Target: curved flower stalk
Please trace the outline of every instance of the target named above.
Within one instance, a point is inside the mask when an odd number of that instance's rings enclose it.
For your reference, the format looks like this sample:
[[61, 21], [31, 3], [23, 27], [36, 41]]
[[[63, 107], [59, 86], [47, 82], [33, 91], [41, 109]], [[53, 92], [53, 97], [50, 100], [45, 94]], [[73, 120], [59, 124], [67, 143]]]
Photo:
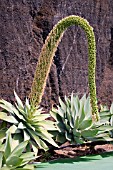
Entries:
[[78, 16], [71, 15], [71, 16], [65, 18], [58, 22], [51, 31], [48, 36], [42, 49], [41, 53], [39, 57], [38, 64], [36, 68], [36, 70], [32, 86], [31, 88], [30, 99], [33, 105], [39, 105], [39, 104], [41, 101], [45, 86], [46, 86], [46, 82], [52, 63], [53, 58], [63, 34], [67, 28], [73, 25], [76, 25], [81, 27], [85, 31], [88, 42], [88, 75], [89, 87], [90, 95], [92, 110], [92, 118], [94, 121], [98, 121], [99, 120], [99, 116], [97, 104], [96, 91], [95, 75], [96, 59], [96, 51], [95, 38], [94, 34], [93, 29], [89, 24], [88, 21]]

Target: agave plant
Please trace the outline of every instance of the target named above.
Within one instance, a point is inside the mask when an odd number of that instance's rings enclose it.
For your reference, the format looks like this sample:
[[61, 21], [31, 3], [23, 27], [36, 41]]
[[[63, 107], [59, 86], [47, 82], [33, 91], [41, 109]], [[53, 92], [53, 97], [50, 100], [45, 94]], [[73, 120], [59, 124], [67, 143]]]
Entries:
[[[50, 143], [52, 145], [57, 146], [57, 145], [52, 138], [53, 136], [47, 131], [51, 130], [52, 131], [56, 130], [55, 125], [54, 127], [54, 122], [49, 120], [45, 120], [49, 117], [50, 117], [50, 114], [43, 114], [43, 113], [42, 109], [41, 109], [31, 106], [28, 99], [27, 98], [24, 106], [22, 102], [15, 92], [14, 91], [15, 99], [16, 97], [16, 101], [15, 105], [13, 105], [10, 103], [2, 99], [1, 101], [0, 99], [0, 106], [3, 110], [0, 113], [0, 119], [8, 123], [7, 127], [9, 125], [10, 125], [8, 131], [10, 131], [13, 135], [13, 139], [15, 139], [15, 142], [19, 143], [23, 141], [29, 140], [29, 147], [26, 149], [30, 150], [32, 148], [37, 155], [38, 149], [39, 148], [46, 150], [48, 149], [48, 145], [46, 144]], [[6, 130], [4, 130], [2, 135], [3, 137], [5, 136], [4, 134]]]
[[84, 95], [80, 100], [78, 96], [74, 96], [72, 92], [71, 97], [71, 99], [65, 96], [65, 102], [62, 101], [60, 97], [59, 100], [59, 102], [60, 104], [56, 110], [56, 108], [52, 108], [52, 110], [50, 113], [52, 117], [56, 120], [58, 129], [59, 131], [56, 136], [56, 141], [62, 143], [68, 141], [71, 143], [79, 144], [90, 141], [105, 140], [109, 141], [112, 140], [113, 140], [110, 136], [110, 130], [113, 129], [113, 126], [110, 125], [110, 120], [111, 114], [108, 109], [107, 111], [106, 109], [101, 111], [100, 114], [100, 120], [96, 122], [95, 120], [95, 123], [92, 119], [92, 115], [91, 112], [92, 112], [90, 104], [90, 97], [85, 95]]
[[4, 144], [0, 143], [0, 169], [3, 170], [23, 170], [21, 169], [30, 170], [34, 170], [34, 168], [33, 164], [27, 164], [32, 161], [37, 158], [35, 157], [33, 152], [22, 153], [24, 152], [26, 147], [28, 143], [28, 141], [25, 141], [21, 143], [16, 147], [15, 146], [14, 140], [12, 138], [10, 132], [8, 132], [6, 136], [6, 142]]
[[[113, 125], [113, 104], [112, 102], [110, 109], [110, 110], [111, 116], [112, 114], [110, 121], [112, 127]], [[111, 137], [113, 137], [113, 130], [111, 130]]]

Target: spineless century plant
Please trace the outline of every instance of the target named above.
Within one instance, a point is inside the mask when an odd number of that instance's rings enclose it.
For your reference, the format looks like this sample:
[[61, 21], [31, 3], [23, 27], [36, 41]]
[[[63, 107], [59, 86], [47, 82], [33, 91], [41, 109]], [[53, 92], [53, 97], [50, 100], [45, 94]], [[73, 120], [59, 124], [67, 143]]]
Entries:
[[47, 78], [52, 64], [53, 58], [54, 56], [60, 41], [63, 36], [63, 34], [67, 28], [73, 25], [75, 25], [79, 26], [85, 31], [88, 42], [88, 79], [89, 85], [90, 99], [92, 110], [92, 118], [94, 121], [98, 121], [100, 117], [99, 116], [97, 103], [96, 92], [95, 74], [96, 62], [96, 51], [95, 38], [94, 34], [93, 29], [89, 24], [87, 20], [79, 16], [71, 15], [59, 21], [54, 27], [51, 31], [46, 39], [39, 57], [38, 62], [35, 73], [31, 89], [31, 92], [29, 96], [32, 104], [36, 106], [40, 104], [46, 83]]

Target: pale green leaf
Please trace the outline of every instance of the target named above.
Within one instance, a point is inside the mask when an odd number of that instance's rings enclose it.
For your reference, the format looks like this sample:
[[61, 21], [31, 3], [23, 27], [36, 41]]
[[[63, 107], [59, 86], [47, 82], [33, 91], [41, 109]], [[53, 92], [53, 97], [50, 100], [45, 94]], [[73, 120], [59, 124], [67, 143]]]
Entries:
[[74, 137], [80, 137], [81, 136], [81, 132], [80, 132], [76, 129], [74, 127], [73, 132]]
[[7, 158], [6, 163], [8, 166], [11, 165], [14, 167], [15, 167], [16, 170], [16, 166], [17, 167], [21, 165], [22, 161], [22, 159], [15, 155], [10, 158], [12, 159], [8, 159]]
[[66, 116], [68, 120], [71, 127], [72, 128], [74, 128], [74, 122], [72, 117], [72, 113], [70, 109], [71, 108], [67, 108], [67, 110], [66, 115], [68, 116]]
[[25, 106], [26, 106], [30, 111], [31, 107], [29, 103], [29, 100], [26, 98]]
[[0, 169], [1, 170], [12, 170], [7, 166], [3, 167]]
[[0, 169], [2, 166], [2, 162], [3, 156], [3, 152], [0, 152]]
[[74, 98], [74, 103], [73, 101], [76, 112], [76, 114], [77, 116], [80, 108], [80, 104], [78, 96], [77, 96], [75, 97]]
[[78, 129], [79, 125], [79, 116], [76, 116], [74, 124], [74, 128], [77, 129]]
[[50, 110], [50, 114], [57, 122], [57, 118], [58, 112], [57, 114], [57, 109], [52, 108], [51, 112]]
[[31, 160], [32, 161], [38, 157], [39, 156], [35, 157], [34, 155], [34, 152], [26, 152], [28, 153], [24, 153], [19, 157], [22, 159], [21, 166], [28, 164]]
[[33, 116], [37, 116], [43, 113], [42, 108], [41, 108], [39, 109], [38, 109], [33, 112]]
[[12, 152], [8, 158], [7, 161], [10, 162], [12, 158], [16, 155], [18, 158], [20, 156], [25, 149], [26, 145], [27, 147], [28, 141], [23, 141], [25, 142], [20, 143]]
[[110, 109], [110, 113], [113, 114], [113, 104], [112, 102]]
[[7, 131], [7, 132], [11, 132], [9, 133], [14, 134], [16, 132], [17, 128], [17, 126], [13, 125], [12, 126], [11, 125]]
[[60, 108], [58, 105], [58, 113], [63, 119], [64, 117], [65, 112], [66, 113], [67, 112], [63, 110], [61, 106]]
[[39, 135], [42, 139], [46, 141], [52, 145], [56, 147], [58, 147], [58, 146], [52, 138], [51, 136], [53, 136], [45, 130], [44, 129], [40, 131], [37, 131], [37, 135]]
[[26, 129], [26, 127], [21, 121], [18, 125], [18, 129]]
[[63, 101], [62, 101], [60, 97], [59, 98], [59, 102], [63, 111], [66, 112], [66, 106]]
[[35, 141], [36, 143], [39, 147], [39, 148], [43, 149], [42, 145], [41, 144], [41, 140], [38, 135], [35, 134], [35, 132], [29, 129], [28, 130], [31, 136]]
[[81, 132], [81, 136], [85, 137], [83, 138], [91, 137], [95, 137], [97, 135], [98, 131], [99, 130], [95, 129], [93, 130], [85, 130]]
[[41, 114], [39, 115], [38, 115], [32, 118], [32, 121], [37, 122], [38, 121], [42, 121], [50, 117], [50, 114]]
[[82, 108], [79, 112], [80, 117], [79, 118], [79, 124], [81, 124], [85, 118], [84, 106], [83, 108], [82, 106]]
[[7, 135], [5, 145], [5, 152], [4, 153], [5, 159], [7, 159], [11, 153], [11, 147], [12, 141], [10, 132], [8, 132]]
[[76, 144], [80, 144], [85, 143], [84, 140], [80, 139], [82, 138], [74, 137], [74, 140]]
[[79, 127], [80, 130], [84, 130], [90, 128], [92, 125], [92, 120], [84, 120], [79, 126]]
[[10, 123], [17, 124], [18, 124], [18, 121], [12, 116], [6, 116], [8, 115], [4, 112], [0, 112], [0, 119], [6, 121]]
[[88, 96], [86, 100], [84, 105], [85, 119], [91, 119], [91, 110], [90, 97]]
[[113, 125], [113, 104], [112, 102], [110, 109], [110, 110], [111, 116], [112, 114], [110, 121], [112, 127]]
[[12, 110], [14, 106], [10, 103], [5, 100], [1, 99], [0, 102], [0, 106], [1, 108], [6, 110], [7, 112], [12, 113], [14, 112]]
[[20, 109], [24, 109], [24, 108], [23, 104], [21, 100], [18, 96], [14, 90], [14, 94], [18, 105]]
[[28, 133], [24, 130], [23, 129], [24, 135], [24, 141], [30, 140], [30, 137]]
[[52, 130], [57, 130], [54, 122], [49, 120], [45, 120], [47, 121], [41, 121], [36, 123], [37, 126], [42, 126], [44, 129], [48, 130], [52, 131], [50, 130], [54, 131]]
[[101, 126], [97, 128], [99, 132], [100, 131], [108, 131], [113, 130], [113, 126], [107, 125], [103, 125], [105, 126]]
[[20, 168], [16, 168], [16, 170], [34, 170], [34, 165], [33, 164], [29, 164], [27, 165], [23, 166], [25, 167]]
[[[19, 113], [19, 109], [18, 111], [14, 106], [13, 111], [13, 113], [21, 120], [25, 121], [25, 118], [24, 118], [22, 113], [20, 111]], [[24, 112], [23, 110], [22, 112]]]
[[[38, 148], [36, 144], [32, 143], [32, 148], [35, 156], [37, 156], [38, 153]], [[45, 148], [47, 148], [45, 147]], [[46, 150], [46, 149], [45, 150]]]

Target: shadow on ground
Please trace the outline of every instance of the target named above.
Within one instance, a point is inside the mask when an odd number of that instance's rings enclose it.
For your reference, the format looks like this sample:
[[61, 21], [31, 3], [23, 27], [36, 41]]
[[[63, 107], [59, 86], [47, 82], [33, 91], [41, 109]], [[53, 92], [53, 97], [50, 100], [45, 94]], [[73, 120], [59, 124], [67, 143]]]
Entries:
[[99, 155], [83, 156], [84, 157], [72, 158], [60, 159], [48, 162], [49, 163], [43, 163], [37, 164], [37, 166], [35, 170], [55, 170], [53, 169], [58, 170], [71, 170], [69, 169], [76, 170], [86, 170], [84, 169], [91, 170], [107, 170], [105, 169], [113, 170], [113, 152], [106, 152], [108, 153], [103, 153]]

